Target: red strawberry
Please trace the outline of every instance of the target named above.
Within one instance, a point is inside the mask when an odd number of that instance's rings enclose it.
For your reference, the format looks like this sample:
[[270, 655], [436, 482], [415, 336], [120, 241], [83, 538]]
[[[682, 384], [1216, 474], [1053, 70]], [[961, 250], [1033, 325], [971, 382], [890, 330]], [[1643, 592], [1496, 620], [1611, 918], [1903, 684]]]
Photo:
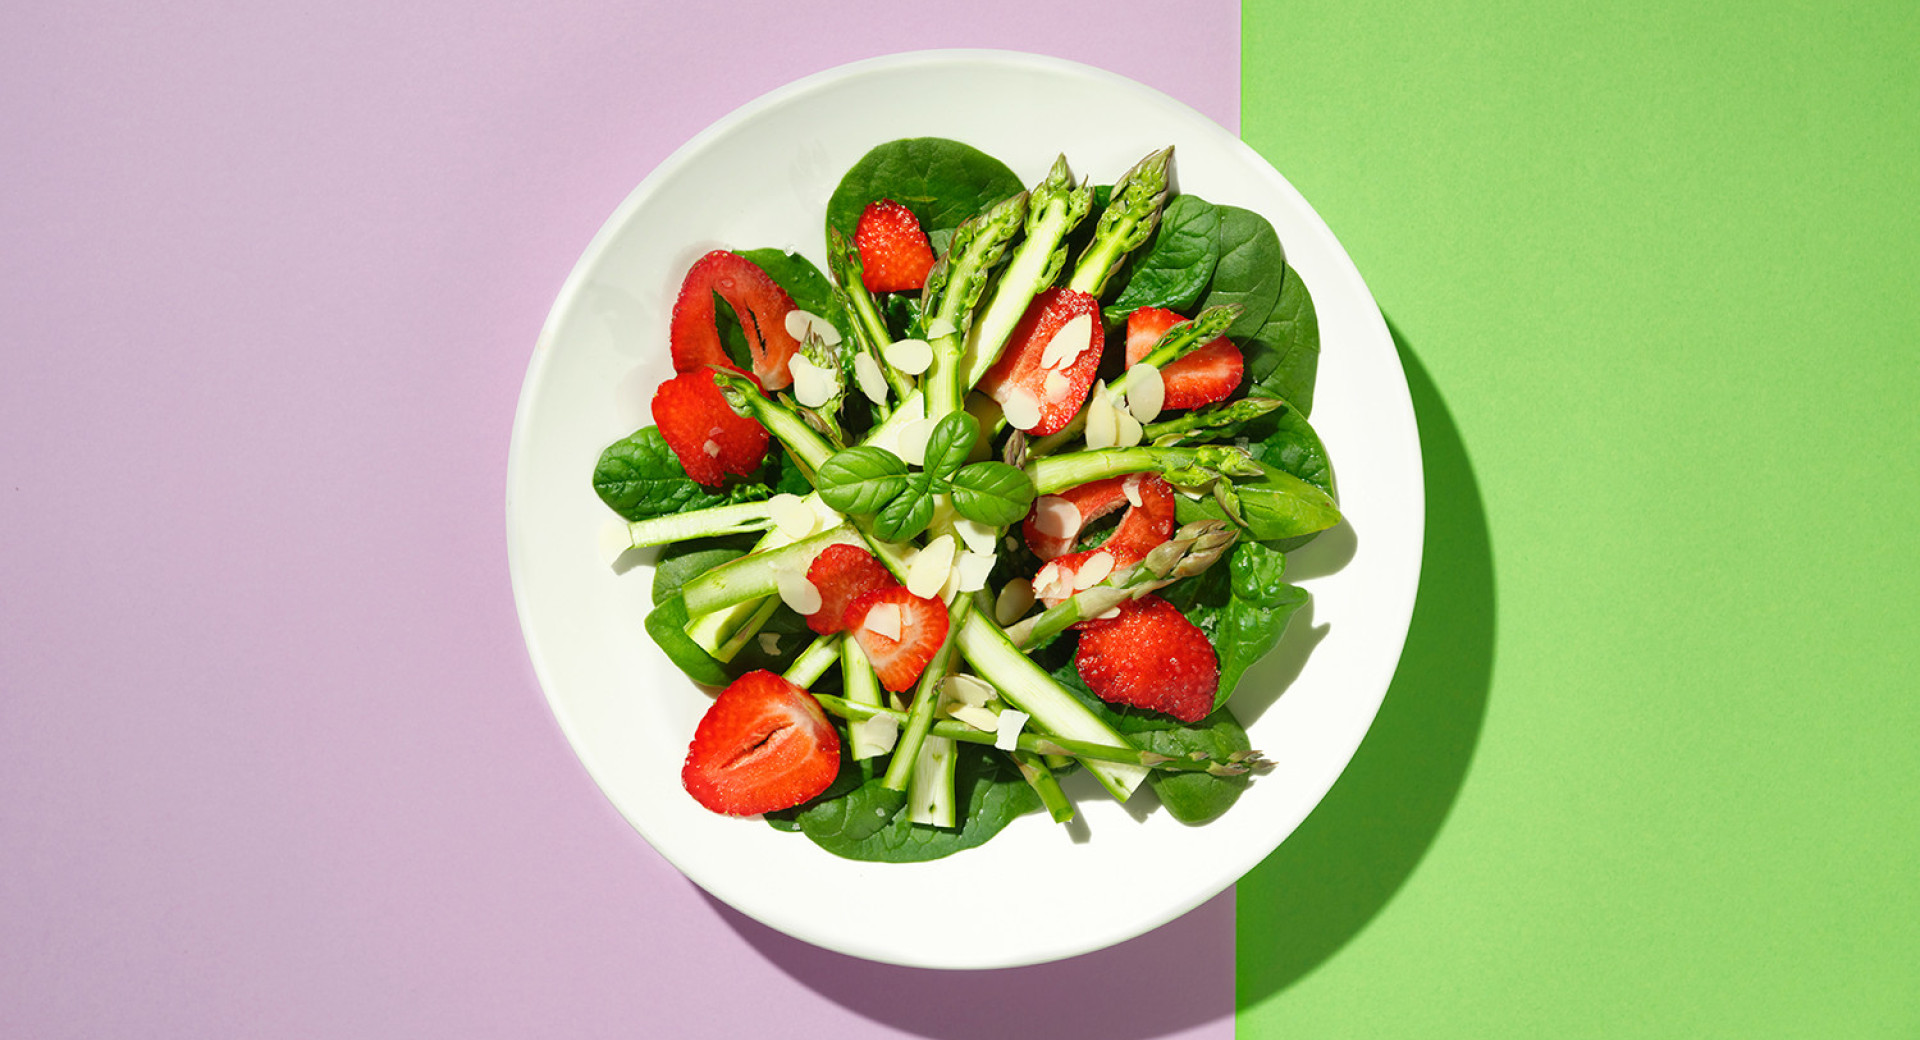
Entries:
[[854, 240], [863, 267], [862, 282], [869, 292], [890, 292], [922, 289], [935, 260], [928, 238], [914, 213], [903, 205], [887, 198], [869, 204], [863, 211], [857, 223]]
[[[1164, 368], [1161, 373], [1165, 389], [1163, 410], [1188, 409], [1223, 400], [1238, 388], [1245, 370], [1242, 352], [1223, 336], [1212, 340]], [[1147, 354], [1169, 328], [1184, 319], [1174, 312], [1161, 308], [1140, 308], [1129, 315], [1127, 327], [1127, 366], [1131, 367]]]
[[[853, 600], [844, 613], [845, 624], [866, 654], [885, 688], [900, 693], [912, 687], [947, 637], [949, 625], [948, 610], [940, 601], [917, 596], [898, 585], [870, 591]], [[898, 637], [892, 636], [893, 618], [897, 618]]]
[[713, 296], [716, 292], [734, 308], [748, 343], [754, 378], [767, 390], [779, 390], [791, 384], [789, 362], [799, 345], [785, 328], [785, 316], [796, 307], [788, 294], [759, 267], [743, 257], [720, 249], [704, 256], [689, 269], [673, 309], [670, 328], [670, 347], [676, 371], [685, 373], [710, 365], [739, 370], [726, 353], [715, 325]]
[[[1158, 474], [1134, 474], [1087, 483], [1038, 500], [1022, 525], [1027, 544], [1041, 560], [1051, 560], [1069, 551], [1088, 525], [1122, 507], [1129, 509], [1116, 529], [1102, 545], [1117, 550], [1121, 564], [1133, 563], [1171, 536], [1175, 514], [1174, 491]], [[1079, 512], [1070, 532], [1058, 536], [1047, 533], [1038, 525], [1042, 506], [1051, 508], [1050, 498], [1060, 498]], [[1142, 503], [1133, 507], [1126, 493], [1129, 484]]]
[[[1065, 288], [1050, 288], [1036, 295], [1012, 333], [1004, 353], [978, 384], [980, 389], [1006, 409], [1010, 423], [1019, 426], [1022, 411], [1031, 406], [1040, 418], [1025, 432], [1039, 437], [1063, 430], [1085, 402], [1099, 364], [1105, 333], [1096, 297]], [[1050, 370], [1045, 364], [1048, 345], [1074, 318], [1089, 318], [1083, 325], [1085, 340], [1056, 348], [1056, 366]]]
[[1043, 566], [1033, 580], [1035, 597], [1048, 607], [1056, 606], [1077, 592], [1098, 584], [1119, 567], [1138, 561], [1141, 555], [1123, 559], [1122, 554], [1104, 547], [1060, 556]]
[[838, 543], [826, 548], [817, 555], [807, 571], [807, 580], [820, 592], [821, 608], [806, 617], [811, 630], [823, 635], [844, 631], [847, 607], [855, 600], [869, 592], [898, 585], [892, 574], [870, 553], [854, 544]]
[[1203, 632], [1170, 603], [1157, 596], [1150, 595], [1120, 606], [1121, 615], [1112, 622], [1090, 626], [1081, 636], [1076, 655], [1076, 669], [1094, 693], [1108, 703], [1160, 711], [1188, 723], [1198, 722], [1212, 712], [1220, 674], [1215, 650]]
[[716, 813], [748, 815], [792, 807], [818, 794], [833, 782], [839, 769], [839, 733], [807, 690], [770, 671], [754, 671], [741, 676], [722, 692], [699, 722], [682, 771], [683, 786], [697, 802]]
[[655, 424], [689, 476], [703, 485], [719, 486], [729, 474], [747, 477], [759, 467], [769, 447], [769, 432], [755, 419], [739, 416], [729, 407], [714, 381], [713, 371], [705, 368], [669, 379], [656, 390], [651, 407]]

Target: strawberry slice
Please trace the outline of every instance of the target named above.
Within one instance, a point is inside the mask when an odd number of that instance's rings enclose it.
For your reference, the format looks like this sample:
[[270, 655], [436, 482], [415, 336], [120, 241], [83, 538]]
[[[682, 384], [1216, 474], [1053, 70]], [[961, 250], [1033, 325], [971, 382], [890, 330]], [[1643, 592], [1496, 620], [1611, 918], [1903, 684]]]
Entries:
[[715, 383], [712, 370], [705, 368], [670, 379], [659, 386], [650, 406], [655, 424], [689, 476], [702, 485], [720, 486], [729, 475], [748, 476], [760, 466], [769, 447], [769, 433], [756, 419], [739, 416], [729, 407]]
[[1076, 653], [1076, 669], [1092, 691], [1105, 702], [1163, 712], [1189, 724], [1199, 721], [1211, 713], [1219, 679], [1218, 657], [1206, 635], [1174, 606], [1158, 596], [1150, 595], [1120, 606], [1120, 616], [1109, 623], [1091, 625], [1082, 633]]
[[785, 328], [785, 316], [796, 307], [787, 293], [756, 265], [744, 257], [719, 249], [701, 258], [687, 272], [671, 315], [670, 344], [675, 370], [684, 373], [711, 365], [740, 371], [724, 350], [715, 323], [713, 296], [717, 292], [737, 313], [751, 353], [752, 375], [765, 390], [779, 390], [791, 384], [789, 362], [799, 345]]
[[914, 213], [908, 207], [889, 199], [883, 199], [866, 205], [857, 223], [854, 238], [863, 268], [862, 283], [871, 292], [892, 292], [922, 289], [935, 260], [928, 238]]
[[698, 803], [715, 812], [730, 815], [748, 815], [792, 807], [818, 794], [833, 782], [839, 769], [839, 734], [811, 693], [770, 671], [754, 671], [741, 676], [723, 691], [698, 723], [682, 772], [683, 786]]
[[[1069, 552], [1087, 526], [1124, 506], [1128, 511], [1103, 546], [1117, 551], [1121, 565], [1135, 562], [1171, 536], [1175, 517], [1175, 499], [1172, 487], [1157, 474], [1134, 474], [1091, 482], [1037, 500], [1022, 526], [1027, 544], [1041, 560], [1051, 560]], [[1128, 488], [1141, 505], [1133, 505]]]
[[[1037, 437], [1063, 430], [1085, 402], [1099, 364], [1105, 333], [1096, 297], [1065, 288], [1050, 288], [1036, 295], [1012, 333], [1005, 351], [979, 383], [979, 389], [1001, 404], [1009, 423]], [[1057, 334], [1069, 337], [1054, 345]], [[1038, 415], [1031, 425], [1022, 424]]]
[[[1223, 336], [1207, 343], [1164, 368], [1161, 373], [1165, 389], [1164, 410], [1189, 409], [1223, 400], [1238, 388], [1244, 373], [1244, 357], [1240, 350]], [[1148, 353], [1168, 329], [1185, 319], [1168, 309], [1142, 307], [1130, 314], [1127, 321], [1126, 365], [1130, 368]]]
[[910, 689], [945, 641], [949, 626], [948, 610], [940, 601], [917, 596], [898, 585], [869, 591], [849, 603], [843, 621], [866, 654], [885, 688], [896, 693]]
[[826, 635], [844, 631], [847, 606], [870, 591], [899, 586], [892, 574], [869, 552], [852, 544], [838, 543], [826, 548], [817, 555], [807, 571], [807, 580], [820, 592], [821, 606], [815, 613], [805, 616], [809, 627], [818, 634]]

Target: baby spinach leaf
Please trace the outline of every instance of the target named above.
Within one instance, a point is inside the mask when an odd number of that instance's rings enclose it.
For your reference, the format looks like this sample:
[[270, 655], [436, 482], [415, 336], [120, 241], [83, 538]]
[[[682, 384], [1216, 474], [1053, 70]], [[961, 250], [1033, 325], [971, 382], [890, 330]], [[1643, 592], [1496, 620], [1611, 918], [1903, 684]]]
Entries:
[[747, 554], [742, 550], [727, 548], [706, 548], [675, 552], [681, 545], [668, 545], [659, 559], [654, 573], [651, 594], [656, 607], [678, 594], [682, 585], [694, 576]]
[[1284, 581], [1285, 555], [1255, 542], [1236, 544], [1226, 568], [1216, 566], [1204, 574], [1166, 589], [1166, 596], [1213, 641], [1221, 674], [1215, 698], [1216, 709], [1225, 704], [1244, 672], [1276, 646], [1292, 614], [1307, 601], [1306, 591]]
[[1233, 206], [1216, 206], [1220, 216], [1219, 232], [1219, 254], [1212, 280], [1201, 303], [1202, 308], [1231, 303], [1241, 304], [1242, 312], [1226, 332], [1236, 342], [1255, 335], [1263, 326], [1281, 294], [1285, 266], [1284, 253], [1276, 232], [1266, 218], [1254, 212]]
[[817, 470], [817, 487], [823, 501], [838, 512], [864, 515], [879, 512], [907, 491], [911, 483], [907, 464], [891, 452], [875, 446], [858, 445], [836, 452]]
[[1289, 408], [1247, 424], [1244, 433], [1249, 439], [1247, 450], [1254, 459], [1293, 475], [1333, 495], [1334, 482], [1330, 459], [1321, 440], [1303, 415]]
[[676, 593], [655, 607], [644, 620], [644, 629], [671, 661], [695, 682], [710, 686], [726, 686], [733, 678], [722, 663], [712, 657], [685, 633], [689, 617], [682, 595]]
[[1237, 524], [1255, 541], [1273, 541], [1294, 538], [1319, 532], [1337, 524], [1341, 517], [1337, 505], [1325, 490], [1265, 462], [1258, 462], [1263, 475], [1216, 491], [1227, 498], [1231, 508], [1222, 504], [1217, 496], [1193, 500], [1180, 496], [1176, 502], [1176, 517], [1182, 524], [1207, 519], [1223, 519]]
[[884, 505], [876, 515], [873, 526], [874, 534], [883, 540], [893, 542], [906, 542], [924, 531], [931, 520], [935, 503], [931, 486], [932, 476], [924, 471], [912, 475], [906, 490]]
[[920, 302], [917, 295], [905, 293], [888, 294], [884, 307], [884, 317], [890, 333], [895, 340], [914, 338], [926, 338], [922, 321]]
[[[734, 677], [756, 670], [784, 672], [815, 638], [804, 617], [783, 604], [775, 610], [757, 632], [723, 668]], [[768, 641], [773, 644], [772, 650], [767, 647]]]
[[953, 474], [966, 460], [979, 438], [979, 423], [972, 415], [963, 410], [943, 416], [935, 425], [929, 436], [923, 457], [925, 471], [943, 477]]
[[904, 794], [883, 788], [878, 780], [869, 781], [841, 798], [823, 802], [801, 812], [797, 818], [801, 831], [829, 852], [853, 860], [900, 863], [930, 861], [985, 843], [1018, 816], [1040, 809], [1039, 796], [998, 756], [984, 748], [964, 744], [957, 749], [955, 792], [958, 826], [950, 829], [911, 824], [903, 812]]
[[1295, 270], [1286, 266], [1276, 305], [1254, 334], [1242, 344], [1248, 383], [1253, 392], [1282, 397], [1297, 407], [1302, 416], [1310, 415], [1320, 344], [1317, 316], [1309, 291]]
[[[1250, 773], [1224, 777], [1202, 772], [1173, 772], [1155, 771], [1148, 781], [1171, 816], [1186, 824], [1201, 824], [1216, 818], [1229, 810], [1250, 782]], [[1223, 706], [1194, 726], [1143, 728], [1127, 734], [1131, 742], [1141, 748], [1177, 758], [1199, 750], [1221, 760], [1236, 752], [1252, 749], [1246, 731]]]
[[725, 352], [734, 365], [742, 371], [752, 372], [752, 353], [743, 321], [728, 301], [715, 291], [712, 295], [716, 331]]
[[1194, 195], [1179, 195], [1168, 201], [1149, 246], [1130, 260], [1115, 281], [1122, 288], [1105, 310], [1107, 322], [1121, 321], [1138, 307], [1162, 307], [1180, 311], [1191, 307], [1213, 277], [1220, 254], [1220, 213], [1218, 208]]
[[948, 482], [952, 507], [967, 519], [990, 526], [1003, 527], [1015, 523], [1026, 515], [1035, 497], [1035, 488], [1030, 478], [1021, 470], [1005, 463], [989, 461], [969, 465], [955, 472]]
[[852, 242], [860, 214], [870, 202], [888, 198], [911, 209], [932, 241], [936, 253], [942, 252], [953, 228], [990, 205], [1024, 190], [1024, 184], [1004, 163], [968, 145], [944, 138], [926, 137], [895, 140], [874, 147], [846, 173], [828, 201], [825, 222]]
[[722, 490], [708, 489], [690, 478], [655, 426], [648, 426], [606, 448], [597, 462], [592, 480], [596, 493], [613, 510], [628, 521], [716, 506], [766, 499], [770, 493], [766, 487], [751, 483], [734, 484]]
[[825, 318], [835, 326], [844, 340], [852, 336], [851, 320], [832, 283], [811, 261], [801, 255], [774, 248], [740, 250], [736, 254], [747, 259], [767, 273], [788, 295], [798, 308]]

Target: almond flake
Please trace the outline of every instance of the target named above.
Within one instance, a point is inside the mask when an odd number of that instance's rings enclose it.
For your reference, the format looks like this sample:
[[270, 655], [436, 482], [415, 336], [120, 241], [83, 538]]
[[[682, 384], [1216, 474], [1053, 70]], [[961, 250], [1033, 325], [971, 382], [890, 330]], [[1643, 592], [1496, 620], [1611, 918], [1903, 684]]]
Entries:
[[776, 655], [779, 651], [779, 635], [775, 633], [760, 633], [757, 638], [761, 651], [769, 655]]
[[769, 510], [776, 528], [785, 536], [795, 541], [805, 538], [816, 530], [820, 518], [806, 501], [795, 495], [784, 493], [775, 496], [769, 500]]
[[1093, 325], [1091, 315], [1081, 314], [1071, 319], [1047, 342], [1042, 352], [1042, 368], [1056, 370], [1070, 366], [1092, 343]]
[[1065, 375], [1057, 371], [1048, 370], [1043, 380], [1043, 395], [1045, 399], [1056, 402], [1064, 398], [1070, 392], [1071, 384]]
[[883, 403], [887, 400], [888, 386], [877, 362], [869, 355], [863, 352], [855, 355], [853, 363], [855, 380], [864, 396], [874, 403]]
[[880, 603], [871, 607], [866, 615], [862, 626], [869, 632], [893, 641], [900, 640], [902, 625], [901, 611], [898, 604], [888, 603]]
[[954, 323], [947, 319], [940, 317], [935, 317], [926, 325], [925, 334], [929, 340], [952, 335], [958, 331]]
[[1130, 389], [1127, 395], [1129, 409], [1133, 417], [1142, 423], [1152, 422], [1164, 408], [1165, 388], [1161, 372], [1154, 366], [1141, 361], [1130, 369]]
[[1024, 617], [1034, 604], [1033, 586], [1026, 581], [1014, 580], [1002, 589], [996, 601], [994, 613], [995, 619], [1002, 625], [1011, 625]]
[[920, 375], [930, 367], [933, 357], [931, 345], [923, 339], [905, 339], [890, 344], [882, 350], [886, 361], [895, 368], [910, 375]]
[[1087, 558], [1073, 578], [1072, 583], [1074, 591], [1082, 591], [1092, 587], [1105, 580], [1113, 571], [1115, 564], [1115, 557], [1109, 552], [1096, 552]]
[[977, 553], [993, 553], [997, 547], [996, 529], [963, 517], [956, 517], [953, 522], [954, 528], [967, 548]]
[[1139, 488], [1139, 477], [1135, 475], [1128, 478], [1123, 484], [1122, 490], [1130, 506], [1139, 507], [1143, 505], [1143, 500]]
[[1104, 392], [1100, 392], [1087, 404], [1087, 418], [1084, 436], [1086, 447], [1094, 450], [1115, 447], [1118, 443], [1118, 413], [1110, 403]]
[[998, 714], [988, 709], [962, 704], [950, 710], [951, 717], [966, 724], [975, 729], [987, 732], [996, 732], [1000, 724]]
[[925, 451], [936, 423], [931, 420], [923, 418], [904, 424], [901, 428], [896, 442], [897, 446], [896, 453], [902, 460], [913, 466], [924, 466]]
[[1144, 429], [1141, 423], [1128, 412], [1116, 409], [1112, 412], [1116, 426], [1115, 445], [1121, 447], [1132, 447], [1140, 444], [1144, 434]]
[[996, 748], [1005, 751], [1017, 750], [1019, 735], [1030, 717], [1027, 713], [1010, 708], [1002, 710], [998, 715], [995, 744]]
[[907, 566], [907, 588], [912, 594], [925, 598], [933, 598], [938, 595], [948, 579], [953, 566], [955, 543], [952, 536], [943, 534], [913, 556]]
[[797, 308], [788, 312], [783, 320], [787, 332], [795, 341], [804, 342], [810, 334], [818, 338], [823, 345], [830, 346], [836, 345], [842, 340], [839, 331], [831, 322], [821, 316], [805, 310]]
[[711, 458], [717, 458], [721, 453], [721, 449], [717, 442], [709, 438], [702, 444], [702, 452]]
[[886, 754], [892, 751], [897, 742], [899, 731], [899, 720], [894, 715], [876, 715], [870, 718], [853, 722], [849, 728], [852, 745], [852, 754], [855, 759], [864, 759]]
[[1120, 617], [1121, 609], [1117, 606], [1107, 610], [1096, 616], [1096, 620], [1110, 620]]
[[774, 574], [777, 587], [781, 600], [798, 614], [811, 615], [816, 613], [822, 608], [822, 599], [818, 589], [807, 578], [804, 572], [786, 568], [776, 568]]
[[960, 703], [975, 706], [984, 706], [998, 693], [997, 689], [985, 681], [974, 676], [962, 674], [955, 674], [942, 680], [942, 687], [946, 696]]
[[837, 373], [815, 364], [803, 354], [795, 354], [789, 361], [793, 389], [796, 400], [803, 406], [814, 408], [824, 405], [840, 392], [840, 388]]
[[955, 583], [959, 592], [974, 592], [985, 588], [997, 558], [994, 554], [968, 551], [960, 554], [954, 570], [956, 578]]
[[1017, 387], [1009, 387], [1004, 390], [1000, 403], [1009, 425], [1023, 431], [1031, 430], [1039, 424], [1041, 417], [1039, 402], [1029, 393]]

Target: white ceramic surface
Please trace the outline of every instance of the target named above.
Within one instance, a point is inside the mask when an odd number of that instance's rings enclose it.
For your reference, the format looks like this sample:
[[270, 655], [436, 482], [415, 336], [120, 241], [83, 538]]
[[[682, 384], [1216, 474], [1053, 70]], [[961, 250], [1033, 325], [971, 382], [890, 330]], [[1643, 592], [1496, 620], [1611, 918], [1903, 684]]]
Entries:
[[[607, 796], [656, 849], [701, 887], [755, 919], [828, 949], [902, 965], [956, 968], [1008, 967], [1072, 956], [1140, 935], [1215, 896], [1272, 851], [1320, 800], [1356, 750], [1392, 677], [1411, 615], [1422, 549], [1423, 493], [1417, 433], [1403, 374], [1385, 325], [1358, 272], [1321, 219], [1280, 175], [1228, 131], [1161, 93], [1103, 71], [1054, 59], [1004, 52], [943, 50], [850, 64], [788, 85], [732, 113], [683, 146], [640, 184], [595, 237], [562, 289], [535, 349], [517, 412], [508, 470], [508, 551], [517, 607], [535, 669], [563, 731]], [[1153, 148], [1175, 144], [1179, 188], [1266, 214], [1315, 298], [1324, 343], [1313, 420], [1332, 455], [1347, 523], [1290, 558], [1290, 573], [1314, 595], [1277, 652], [1247, 675], [1233, 702], [1257, 746], [1277, 762], [1221, 820], [1189, 828], [1159, 812], [1146, 788], [1124, 807], [1076, 776], [1082, 823], [1066, 828], [1029, 814], [985, 847], [924, 865], [868, 864], [836, 859], [800, 836], [706, 812], [682, 791], [678, 776], [688, 741], [710, 698], [677, 672], [644, 634], [651, 568], [615, 575], [598, 557], [597, 536], [609, 516], [587, 480], [601, 448], [646, 423], [652, 387], [671, 374], [666, 335], [671, 304], [687, 266], [710, 248], [789, 247], [824, 265], [823, 206], [842, 173], [873, 145], [902, 136], [951, 136], [996, 155], [1032, 184], [1063, 151], [1077, 173], [1106, 182]]]

